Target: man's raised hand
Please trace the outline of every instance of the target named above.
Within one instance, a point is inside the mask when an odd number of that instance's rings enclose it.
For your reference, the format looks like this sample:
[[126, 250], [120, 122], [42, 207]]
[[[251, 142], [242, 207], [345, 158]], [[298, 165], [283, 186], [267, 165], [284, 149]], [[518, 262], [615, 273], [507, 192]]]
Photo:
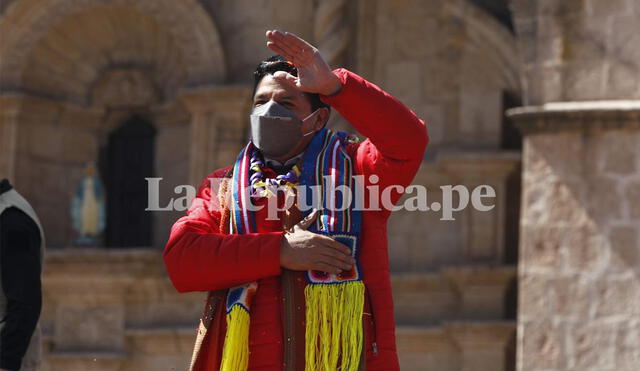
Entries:
[[301, 90], [305, 92], [327, 95], [331, 95], [336, 93], [341, 89], [342, 85], [338, 77], [333, 74], [330, 68], [317, 49], [303, 39], [292, 33], [275, 30], [266, 30], [267, 45], [270, 49], [283, 56], [297, 68], [298, 72], [298, 78], [292, 75], [283, 71], [274, 72], [274, 78], [284, 80], [295, 85]]
[[280, 256], [280, 262], [281, 266], [287, 269], [300, 271], [315, 270], [336, 274], [346, 271], [351, 269], [355, 261], [350, 255], [349, 248], [327, 236], [308, 231], [307, 228], [314, 222], [317, 217], [318, 211], [314, 210], [311, 214], [294, 226], [292, 233], [286, 233], [281, 245]]

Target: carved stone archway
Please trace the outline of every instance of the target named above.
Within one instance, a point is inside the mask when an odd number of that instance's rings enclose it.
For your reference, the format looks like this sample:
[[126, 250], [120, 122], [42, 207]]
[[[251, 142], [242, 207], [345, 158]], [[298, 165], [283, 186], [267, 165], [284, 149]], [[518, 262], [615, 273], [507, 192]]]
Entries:
[[[196, 0], [52, 0], [44, 2], [36, 0], [21, 0], [4, 6], [0, 20], [0, 72], [0, 129], [2, 145], [0, 149], [0, 175], [15, 179], [19, 156], [20, 128], [25, 120], [31, 120], [24, 111], [39, 112], [43, 109], [14, 102], [49, 102], [66, 108], [58, 114], [35, 119], [39, 124], [65, 125], [76, 121], [75, 117], [82, 117], [84, 127], [97, 125], [108, 102], [95, 95], [106, 78], [121, 70], [141, 70], [149, 76], [153, 97], [144, 100], [167, 106], [172, 106], [173, 95], [181, 88], [203, 85], [217, 85], [225, 82], [227, 71], [224, 52], [218, 31], [212, 19]], [[131, 46], [129, 55], [122, 57], [122, 40], [126, 40], [128, 35], [139, 36], [141, 47], [139, 51]], [[144, 61], [160, 59], [150, 52], [145, 58], [135, 58], [144, 52], [154, 40], [161, 46], [157, 55], [164, 58], [163, 62], [151, 64]], [[106, 62], [98, 60], [95, 40], [103, 40], [99, 52], [108, 55]], [[95, 26], [95, 21], [99, 21], [104, 27]], [[119, 33], [125, 37], [113, 37]]]
[[197, 1], [191, 0], [176, 1], [168, 0], [53, 0], [45, 2], [34, 0], [22, 0], [7, 9], [0, 23], [0, 32], [3, 36], [3, 41], [0, 45], [0, 54], [2, 58], [0, 68], [3, 72], [0, 78], [0, 89], [13, 91], [20, 90], [22, 69], [33, 47], [50, 29], [63, 20], [78, 13], [90, 10], [100, 6], [126, 6], [153, 18], [170, 32], [185, 59], [188, 75], [186, 84], [191, 85], [203, 83], [218, 83], [223, 81], [226, 75], [225, 58], [218, 31], [211, 19]]

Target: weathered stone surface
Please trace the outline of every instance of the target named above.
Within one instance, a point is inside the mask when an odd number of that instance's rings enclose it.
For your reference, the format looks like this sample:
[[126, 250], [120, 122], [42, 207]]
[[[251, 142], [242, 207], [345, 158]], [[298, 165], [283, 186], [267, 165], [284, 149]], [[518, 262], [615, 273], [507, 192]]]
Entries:
[[506, 318], [505, 303], [508, 286], [516, 274], [516, 269], [512, 266], [480, 267], [469, 266], [445, 268], [438, 272], [426, 273], [400, 273], [392, 275], [392, 284], [394, 295], [396, 320], [398, 325], [435, 325], [444, 320], [460, 319], [469, 320], [490, 320]]
[[595, 294], [598, 299], [594, 304], [596, 305], [595, 314], [598, 317], [606, 317], [610, 318], [618, 316], [631, 318], [637, 317], [640, 313], [640, 280], [632, 273], [628, 273], [620, 277], [618, 277], [612, 274], [604, 277], [595, 283]]
[[622, 133], [614, 132], [605, 133], [602, 138], [601, 143], [602, 148], [605, 153], [603, 154], [604, 160], [604, 172], [611, 173], [615, 176], [633, 175], [638, 173], [640, 153], [640, 134], [631, 131]]
[[188, 362], [195, 337], [195, 327], [202, 308], [205, 293], [178, 294], [168, 280], [162, 267], [160, 252], [146, 249], [122, 250], [94, 249], [66, 249], [49, 251], [46, 258], [43, 283], [45, 298], [42, 320], [42, 325], [45, 336], [45, 357], [44, 370], [132, 370], [166, 368], [183, 369]]
[[461, 369], [467, 371], [479, 371], [492, 368], [501, 369], [508, 367], [506, 363], [508, 359], [506, 348], [510, 341], [512, 341], [515, 330], [514, 323], [498, 321], [483, 323], [447, 323], [445, 327], [447, 331], [461, 350], [461, 361], [462, 365]]
[[633, 220], [636, 220], [640, 218], [640, 207], [636, 206], [640, 204], [640, 180], [635, 181], [629, 181], [626, 186], [623, 192], [628, 208], [629, 217]]
[[[552, 278], [547, 288], [551, 291], [534, 292], [534, 290], [530, 291], [523, 289], [523, 295], [543, 295], [549, 298], [551, 302], [550, 308], [546, 311], [542, 311], [539, 313], [530, 312], [532, 316], [538, 316], [542, 313], [544, 313], [568, 320], [574, 320], [578, 321], [591, 315], [593, 308], [584, 304], [590, 302], [592, 297], [595, 295], [593, 282], [586, 275], [578, 274], [570, 274], [568, 275], [557, 275], [557, 277]], [[543, 281], [550, 278], [544, 277]]]
[[630, 320], [628, 321], [623, 321], [618, 324], [618, 330], [615, 341], [615, 364], [616, 370], [634, 370], [640, 362], [640, 355], [637, 350], [637, 345], [640, 341], [640, 322], [636, 320]]
[[640, 265], [640, 234], [638, 228], [626, 226], [620, 226], [616, 227], [611, 227], [608, 238], [611, 244], [610, 261], [610, 269], [617, 271], [624, 271], [628, 269], [634, 269]]
[[[511, 2], [519, 44], [522, 50], [521, 61], [525, 67], [524, 76], [526, 83], [525, 102], [530, 105], [561, 100], [565, 101], [607, 99], [638, 99], [640, 95], [638, 72], [640, 68], [637, 55], [640, 51], [640, 41], [637, 30], [636, 15], [632, 13], [635, 2], [627, 0], [601, 1], [597, 0], [582, 1], [548, 0], [531, 1], [526, 0], [516, 0]], [[549, 69], [560, 71], [560, 77], [555, 79], [556, 95], [542, 87], [552, 82], [548, 73]]]
[[[124, 345], [122, 335], [124, 306], [120, 305], [110, 305], [103, 303], [97, 303], [100, 305], [84, 305], [81, 300], [80, 305], [74, 304], [72, 298], [66, 297], [66, 302], [59, 303], [55, 309], [57, 313], [54, 325], [55, 346], [57, 350], [66, 351], [117, 351], [122, 349]], [[58, 298], [61, 302], [63, 297]]]
[[523, 226], [521, 240], [520, 244], [521, 268], [526, 271], [542, 271], [549, 272], [561, 270], [566, 264], [567, 247], [561, 242], [564, 235], [564, 229], [556, 228], [538, 228]]
[[509, 347], [512, 343], [515, 327], [513, 323], [501, 321], [483, 322], [465, 321], [467, 322], [447, 322], [441, 326], [431, 327], [418, 327], [400, 326], [397, 331], [397, 339], [401, 369], [406, 370], [422, 370], [426, 369], [447, 370], [462, 370], [477, 371], [493, 369], [505, 369], [509, 358]]
[[[612, 103], [599, 103], [588, 109], [589, 103], [579, 103], [571, 113], [548, 106], [550, 110], [541, 109], [522, 122], [526, 134], [525, 141], [520, 267], [520, 301], [519, 314], [519, 337], [521, 341], [519, 369], [590, 370], [606, 370], [627, 369], [639, 355], [638, 350], [623, 345], [637, 340], [636, 320], [640, 306], [640, 280], [638, 276], [640, 247], [638, 229], [640, 219], [637, 212], [638, 158], [638, 131], [635, 104], [621, 102], [618, 107]], [[618, 117], [615, 126], [602, 126], [603, 118]], [[532, 131], [525, 129], [536, 124], [536, 114], [546, 122]]]
[[548, 315], [553, 312], [552, 302], [552, 298], [548, 293], [551, 288], [549, 275], [544, 274], [520, 274], [518, 278], [518, 291], [520, 294], [518, 299], [519, 317], [519, 321], [533, 320], [541, 316]]
[[616, 333], [616, 329], [609, 324], [593, 322], [584, 324], [577, 324], [571, 327], [568, 332], [568, 337], [569, 341], [574, 347], [571, 356], [571, 360], [577, 369], [586, 369], [613, 370], [613, 366], [615, 361], [615, 353], [614, 342]]
[[542, 369], [564, 369], [568, 367], [567, 358], [567, 353], [565, 337], [567, 332], [566, 325], [555, 323], [547, 319], [538, 319], [540, 320], [523, 321], [519, 321], [518, 327], [519, 331], [519, 338], [522, 342], [521, 348], [518, 349], [518, 353], [522, 354], [521, 363], [518, 364], [519, 369], [525, 370]]

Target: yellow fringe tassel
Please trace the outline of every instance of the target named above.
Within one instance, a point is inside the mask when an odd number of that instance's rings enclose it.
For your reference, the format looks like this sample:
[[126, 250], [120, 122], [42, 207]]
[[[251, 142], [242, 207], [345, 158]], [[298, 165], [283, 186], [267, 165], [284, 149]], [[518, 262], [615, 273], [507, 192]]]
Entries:
[[235, 305], [226, 317], [227, 329], [223, 350], [221, 365], [220, 371], [247, 371], [249, 355], [249, 338], [250, 316], [248, 312], [240, 305]]
[[[364, 284], [361, 280], [335, 284], [310, 284], [305, 287], [306, 308], [305, 371], [358, 371], [363, 340], [362, 325], [362, 319], [364, 303]], [[340, 367], [337, 366], [340, 359]]]

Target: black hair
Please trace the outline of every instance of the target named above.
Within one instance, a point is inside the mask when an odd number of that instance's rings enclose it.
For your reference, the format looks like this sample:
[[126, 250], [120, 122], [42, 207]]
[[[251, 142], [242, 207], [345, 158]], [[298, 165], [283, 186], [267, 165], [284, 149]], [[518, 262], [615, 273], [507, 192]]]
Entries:
[[[297, 68], [292, 63], [288, 61], [282, 56], [276, 54], [259, 63], [254, 72], [254, 84], [252, 97], [255, 95], [257, 87], [261, 80], [268, 74], [272, 75], [278, 71], [283, 71], [297, 77], [298, 75]], [[315, 93], [304, 93], [310, 103], [312, 112], [320, 108], [325, 108], [329, 109], [331, 108], [320, 100], [319, 94]]]

